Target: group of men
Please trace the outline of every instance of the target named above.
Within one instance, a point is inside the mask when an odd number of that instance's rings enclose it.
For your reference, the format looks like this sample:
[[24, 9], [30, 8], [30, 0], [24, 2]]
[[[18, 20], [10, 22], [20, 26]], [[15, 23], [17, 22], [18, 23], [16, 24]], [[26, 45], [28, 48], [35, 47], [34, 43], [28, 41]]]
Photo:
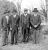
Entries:
[[7, 43], [7, 42], [9, 31], [11, 31], [11, 42], [12, 46], [14, 43], [17, 44], [18, 36], [19, 32], [18, 34], [19, 30], [17, 30], [21, 27], [22, 32], [21, 32], [23, 36], [23, 40], [21, 40], [25, 43], [29, 41], [29, 37], [31, 34], [35, 34], [33, 36], [35, 37], [33, 39], [34, 43], [38, 43], [36, 41], [36, 36], [37, 38], [36, 34], [40, 34], [36, 32], [41, 29], [40, 25], [41, 27], [41, 17], [38, 13], [38, 12], [37, 8], [34, 8], [33, 13], [34, 14], [28, 14], [28, 10], [26, 9], [24, 9], [24, 13], [20, 15], [18, 15], [16, 10], [13, 10], [12, 13], [14, 13], [10, 16], [6, 16], [2, 17], [1, 24], [2, 29], [0, 30], [4, 31], [3, 35], [4, 33], [3, 40], [3, 45], [4, 47]]

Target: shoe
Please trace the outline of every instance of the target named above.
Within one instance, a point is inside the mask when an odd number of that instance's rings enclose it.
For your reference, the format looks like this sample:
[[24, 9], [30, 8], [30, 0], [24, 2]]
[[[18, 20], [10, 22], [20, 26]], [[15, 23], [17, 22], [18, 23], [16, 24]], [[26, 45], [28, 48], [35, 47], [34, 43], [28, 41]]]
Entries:
[[13, 43], [10, 44], [13, 45]]
[[15, 45], [18, 45], [18, 43], [15, 43]]
[[1, 45], [3, 46], [7, 45], [5, 44]]

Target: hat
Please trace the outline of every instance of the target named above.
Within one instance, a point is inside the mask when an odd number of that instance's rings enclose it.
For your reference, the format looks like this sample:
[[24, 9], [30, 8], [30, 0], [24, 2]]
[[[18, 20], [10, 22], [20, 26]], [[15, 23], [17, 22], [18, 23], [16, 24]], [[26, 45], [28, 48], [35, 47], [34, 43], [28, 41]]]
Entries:
[[24, 13], [26, 11], [28, 11], [28, 9], [24, 9]]
[[37, 8], [34, 8], [33, 12], [38, 12]]
[[14, 9], [12, 12], [13, 14], [14, 12], [17, 13], [17, 12], [18, 11]]
[[7, 10], [4, 12], [4, 14], [9, 13], [11, 12]]

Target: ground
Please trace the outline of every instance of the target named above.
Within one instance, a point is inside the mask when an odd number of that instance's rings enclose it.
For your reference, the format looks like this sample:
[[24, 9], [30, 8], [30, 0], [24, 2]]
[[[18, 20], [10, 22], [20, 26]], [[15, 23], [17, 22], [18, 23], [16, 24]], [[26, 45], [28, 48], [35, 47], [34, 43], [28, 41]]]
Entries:
[[26, 44], [22, 43], [20, 45], [20, 43], [17, 45], [10, 45], [10, 44], [3, 47], [0, 47], [0, 50], [48, 50], [48, 36], [46, 34], [44, 41], [43, 41], [39, 44], [34, 44], [31, 42], [30, 42]]
[[[47, 35], [43, 35], [42, 39], [39, 44], [33, 44], [31, 40], [30, 42], [25, 44], [23, 43], [18, 43], [18, 45], [11, 45], [9, 44], [3, 47], [1, 46], [2, 42], [1, 38], [2, 40], [2, 37], [0, 37], [0, 50], [48, 50], [48, 33]], [[46, 30], [47, 25], [46, 27], [44, 27]]]

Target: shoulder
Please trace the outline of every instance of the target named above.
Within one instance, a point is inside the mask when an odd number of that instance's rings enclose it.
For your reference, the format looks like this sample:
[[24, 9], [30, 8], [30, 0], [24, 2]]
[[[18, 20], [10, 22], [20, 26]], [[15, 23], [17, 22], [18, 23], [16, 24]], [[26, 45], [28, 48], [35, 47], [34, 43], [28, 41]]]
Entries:
[[41, 16], [39, 13], [36, 15]]
[[41, 15], [38, 14], [37, 17], [40, 18], [41, 18]]
[[2, 19], [5, 19], [6, 17], [7, 16], [3, 16]]

